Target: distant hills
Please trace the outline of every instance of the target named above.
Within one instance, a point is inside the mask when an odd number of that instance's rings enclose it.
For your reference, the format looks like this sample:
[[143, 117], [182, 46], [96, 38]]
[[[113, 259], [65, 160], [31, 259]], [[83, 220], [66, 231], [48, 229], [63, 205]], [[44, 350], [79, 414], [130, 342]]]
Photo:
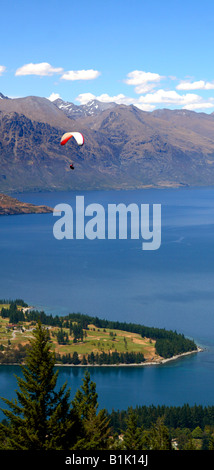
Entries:
[[[122, 189], [152, 187], [175, 187], [209, 185], [214, 185], [214, 114], [197, 113], [192, 111], [163, 109], [150, 112], [144, 112], [134, 106], [119, 105], [115, 103], [102, 103], [94, 99], [86, 105], [77, 106], [59, 99], [53, 102], [45, 98], [32, 96], [14, 99], [9, 99], [0, 92], [0, 190], [3, 192], [82, 189]], [[85, 136], [85, 146], [78, 147], [71, 141], [65, 146], [61, 148], [60, 141], [62, 133], [71, 130], [80, 130]], [[72, 160], [75, 170], [71, 171], [69, 166]]]

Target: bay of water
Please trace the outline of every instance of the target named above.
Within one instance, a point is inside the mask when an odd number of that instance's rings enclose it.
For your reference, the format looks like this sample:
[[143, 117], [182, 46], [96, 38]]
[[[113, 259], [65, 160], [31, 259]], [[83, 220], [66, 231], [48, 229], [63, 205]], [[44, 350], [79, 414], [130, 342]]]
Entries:
[[[184, 403], [213, 404], [214, 386], [214, 188], [142, 190], [134, 191], [101, 191], [27, 194], [17, 196], [23, 201], [54, 206], [59, 203], [69, 203], [74, 209], [76, 195], [85, 195], [85, 204], [98, 203], [106, 207], [110, 203], [162, 204], [162, 246], [156, 251], [142, 251], [142, 240], [87, 240], [56, 240], [53, 235], [53, 225], [57, 219], [51, 214], [0, 216], [0, 254], [1, 260], [0, 297], [7, 298], [21, 297], [29, 304], [48, 313], [63, 315], [72, 312], [79, 312], [114, 320], [139, 323], [174, 330], [194, 339], [198, 344], [207, 347], [204, 352], [160, 366], [142, 367], [90, 367], [91, 378], [97, 383], [98, 401], [102, 407], [119, 409], [146, 404], [180, 405]], [[15, 397], [16, 380], [12, 373], [20, 373], [19, 367], [0, 366], [0, 395], [9, 398]], [[84, 368], [59, 367], [59, 385], [67, 380], [73, 394], [82, 382]]]

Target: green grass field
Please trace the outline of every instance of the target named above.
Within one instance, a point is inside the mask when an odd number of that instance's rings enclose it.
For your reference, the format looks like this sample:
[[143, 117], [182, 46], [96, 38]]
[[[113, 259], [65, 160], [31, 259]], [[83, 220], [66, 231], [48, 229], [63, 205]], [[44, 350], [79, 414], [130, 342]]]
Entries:
[[[155, 352], [155, 341], [147, 338], [143, 338], [138, 334], [118, 330], [98, 328], [93, 325], [88, 325], [88, 329], [84, 331], [84, 337], [83, 341], [73, 342], [73, 337], [69, 336], [69, 344], [58, 344], [56, 335], [59, 330], [57, 327], [49, 327], [51, 346], [53, 350], [61, 355], [70, 354], [72, 355], [75, 351], [79, 354], [80, 360], [84, 355], [86, 356], [92, 352], [97, 353], [110, 353], [116, 350], [118, 353], [133, 352], [139, 352], [143, 353], [146, 360], [153, 360], [157, 359]], [[13, 347], [17, 347], [19, 344], [26, 345], [33, 336], [32, 325], [26, 322], [23, 325], [22, 331], [18, 325], [14, 328], [8, 329], [9, 319], [0, 317], [0, 345]], [[69, 334], [69, 329], [63, 327], [63, 330]], [[0, 311], [2, 307], [7, 308], [7, 305], [0, 305]]]
[[[93, 325], [89, 325], [89, 329], [85, 330], [87, 335], [82, 342], [73, 343], [72, 337], [69, 337], [69, 344], [63, 345], [58, 344], [55, 337], [51, 337], [53, 349], [60, 354], [71, 354], [75, 351], [81, 356], [90, 354], [93, 350], [94, 353], [100, 353], [104, 352], [107, 353], [115, 351], [120, 353], [125, 352], [139, 352], [143, 353], [146, 359], [152, 359], [155, 355], [155, 341], [145, 338], [143, 338], [138, 334], [128, 332], [119, 330], [113, 330], [101, 328], [97, 328]], [[65, 329], [68, 333], [70, 331]]]

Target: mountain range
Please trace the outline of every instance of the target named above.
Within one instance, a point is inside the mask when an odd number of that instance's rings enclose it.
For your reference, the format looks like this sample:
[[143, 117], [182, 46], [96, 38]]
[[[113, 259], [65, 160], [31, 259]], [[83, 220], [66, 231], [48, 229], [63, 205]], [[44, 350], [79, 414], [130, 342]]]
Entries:
[[[30, 96], [23, 98], [11, 99], [0, 93], [0, 191], [11, 192], [54, 190], [121, 189], [160, 187], [205, 186], [214, 184], [214, 114], [198, 113], [193, 111], [161, 109], [150, 112], [145, 112], [134, 106], [119, 105], [115, 103], [102, 103], [94, 99], [85, 105], [77, 105], [58, 99], [53, 102], [43, 97]], [[80, 131], [84, 134], [85, 143], [83, 147], [78, 147], [75, 141], [71, 141], [62, 147], [60, 141], [62, 134], [68, 131]], [[69, 169], [71, 161], [75, 168], [74, 172]]]

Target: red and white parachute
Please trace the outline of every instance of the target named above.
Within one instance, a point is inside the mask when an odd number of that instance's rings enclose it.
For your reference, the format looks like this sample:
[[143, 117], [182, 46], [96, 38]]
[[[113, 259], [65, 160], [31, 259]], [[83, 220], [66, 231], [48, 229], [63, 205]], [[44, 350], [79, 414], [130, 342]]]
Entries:
[[82, 146], [84, 143], [84, 139], [83, 135], [79, 132], [67, 132], [62, 136], [61, 141], [61, 145], [64, 145], [73, 137], [76, 141], [79, 146]]

